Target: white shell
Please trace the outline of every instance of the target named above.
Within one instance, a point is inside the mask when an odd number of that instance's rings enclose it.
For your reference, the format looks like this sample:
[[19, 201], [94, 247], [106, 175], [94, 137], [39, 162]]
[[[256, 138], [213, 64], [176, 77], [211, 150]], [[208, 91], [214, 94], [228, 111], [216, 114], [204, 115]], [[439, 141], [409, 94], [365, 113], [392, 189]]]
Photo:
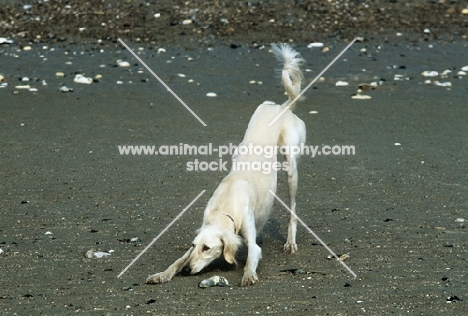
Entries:
[[84, 76], [80, 74], [77, 74], [74, 79], [75, 84], [76, 83], [87, 84], [91, 84], [93, 80], [94, 79], [90, 78]]
[[337, 81], [335, 85], [336, 86], [348, 86], [349, 84], [348, 82], [342, 81]]
[[229, 285], [227, 279], [221, 276], [214, 276], [200, 282], [198, 286], [201, 288], [204, 288], [216, 286], [224, 287]]

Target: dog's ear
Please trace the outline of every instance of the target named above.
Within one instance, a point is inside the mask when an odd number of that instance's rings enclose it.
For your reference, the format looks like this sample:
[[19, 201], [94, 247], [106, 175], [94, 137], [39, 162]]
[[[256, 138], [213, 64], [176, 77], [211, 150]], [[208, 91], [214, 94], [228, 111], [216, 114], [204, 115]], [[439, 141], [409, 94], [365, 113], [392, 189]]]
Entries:
[[223, 254], [225, 259], [228, 263], [233, 264], [233, 263], [237, 265], [235, 258], [236, 253], [239, 247], [242, 243], [241, 237], [234, 233], [229, 231], [224, 231], [221, 237], [224, 247]]

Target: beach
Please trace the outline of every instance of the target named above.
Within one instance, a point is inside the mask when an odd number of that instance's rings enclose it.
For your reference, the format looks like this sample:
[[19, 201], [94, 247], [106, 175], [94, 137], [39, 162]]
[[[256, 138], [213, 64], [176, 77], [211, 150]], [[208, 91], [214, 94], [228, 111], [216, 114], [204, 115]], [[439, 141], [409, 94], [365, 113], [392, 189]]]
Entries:
[[[17, 1], [0, 9], [4, 42], [0, 46], [0, 115], [2, 171], [0, 214], [0, 311], [5, 315], [92, 315], [237, 315], [241, 314], [336, 315], [464, 314], [468, 300], [466, 262], [467, 177], [467, 79], [466, 5], [462, 3], [415, 1], [413, 7], [394, 1], [360, 2], [353, 1], [325, 2], [292, 1], [250, 4], [236, 2], [237, 10], [225, 3], [107, 1], [93, 7], [89, 2], [61, 1], [35, 3], [28, 9]], [[350, 256], [345, 262], [358, 277], [354, 278], [304, 227], [298, 226], [298, 254], [283, 254], [290, 212], [277, 202], [259, 240], [263, 256], [258, 269], [260, 283], [250, 287], [239, 287], [243, 269], [220, 264], [193, 276], [178, 276], [162, 285], [145, 285], [145, 277], [165, 269], [188, 249], [201, 223], [205, 205], [227, 171], [188, 171], [188, 164], [194, 161], [230, 161], [230, 156], [173, 154], [122, 154], [118, 146], [223, 146], [240, 143], [255, 108], [266, 100], [281, 103], [286, 99], [276, 71], [279, 65], [269, 50], [270, 42], [290, 42], [303, 58], [306, 83], [310, 82], [356, 37], [357, 41], [308, 89], [294, 111], [306, 124], [308, 146], [354, 146], [353, 154], [304, 155], [299, 162], [298, 216], [337, 254]], [[130, 263], [205, 189], [205, 193], [130, 267]], [[217, 274], [230, 281], [227, 287], [198, 288], [200, 281]], [[280, 171], [277, 196], [288, 202], [287, 177]], [[186, 105], [181, 104], [140, 61], [144, 62]], [[392, 17], [384, 29], [381, 8]], [[373, 19], [358, 16], [360, 5], [363, 12], [373, 12]], [[33, 18], [46, 11], [47, 20]], [[316, 22], [316, 15], [329, 22]]]

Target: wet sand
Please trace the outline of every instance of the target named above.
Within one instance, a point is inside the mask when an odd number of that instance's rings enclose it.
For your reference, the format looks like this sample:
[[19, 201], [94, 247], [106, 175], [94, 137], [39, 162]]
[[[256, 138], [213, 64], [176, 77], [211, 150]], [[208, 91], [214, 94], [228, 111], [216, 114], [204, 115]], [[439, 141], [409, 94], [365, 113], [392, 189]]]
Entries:
[[[2, 171], [0, 214], [0, 280], [0, 309], [4, 315], [58, 314], [135, 315], [146, 313], [158, 315], [231, 315], [248, 314], [335, 315], [463, 314], [468, 300], [466, 265], [467, 252], [466, 231], [467, 148], [466, 144], [468, 77], [456, 74], [466, 65], [466, 41], [410, 41], [401, 37], [379, 38], [355, 43], [306, 94], [306, 99], [297, 106], [297, 115], [307, 124], [307, 145], [355, 145], [356, 155], [301, 157], [297, 213], [337, 254], [350, 254], [347, 264], [359, 276], [355, 279], [337, 262], [327, 259], [328, 253], [302, 226], [298, 230], [299, 253], [290, 256], [282, 253], [287, 228], [288, 212], [277, 202], [261, 238], [263, 255], [258, 271], [261, 284], [245, 288], [239, 287], [242, 270], [219, 266], [195, 276], [178, 276], [164, 285], [144, 285], [146, 276], [161, 271], [187, 250], [202, 219], [203, 208], [225, 172], [189, 172], [185, 165], [194, 159], [217, 160], [217, 156], [136, 156], [119, 154], [118, 145], [239, 144], [252, 113], [263, 100], [284, 101], [283, 91], [275, 74], [276, 61], [262, 43], [254, 47], [247, 41], [236, 48], [221, 41], [205, 47], [126, 42], [208, 125], [204, 128], [132, 55], [118, 44], [32, 43], [30, 51], [23, 51], [17, 43], [0, 46], [1, 74], [8, 85], [0, 89], [0, 116]], [[306, 60], [305, 77], [310, 82], [348, 43], [335, 39], [322, 41], [329, 51], [307, 47], [308, 42], [293, 42]], [[203, 190], [207, 192], [119, 279], [118, 274]], [[198, 282], [213, 275], [222, 275], [232, 284], [228, 287], [198, 288]], [[352, 100], [360, 85], [381, 82], [376, 88], [361, 92], [372, 99]], [[103, 76], [89, 85], [73, 82], [76, 72], [88, 77]], [[84, 257], [88, 250], [112, 252], [108, 258], [92, 259]], [[280, 174], [278, 195], [287, 201], [286, 175]], [[422, 71], [439, 71], [437, 77], [423, 77]], [[116, 66], [118, 59], [131, 62], [128, 68]], [[58, 92], [61, 86], [73, 87], [73, 92]], [[286, 269], [302, 269], [306, 274], [293, 274]], [[336, 81], [347, 81], [349, 86], [335, 87]], [[26, 84], [38, 91], [14, 88]], [[451, 86], [437, 86], [433, 82], [450, 82]], [[207, 92], [217, 93], [217, 98], [206, 97]], [[66, 77], [57, 77], [55, 72], [63, 72]]]

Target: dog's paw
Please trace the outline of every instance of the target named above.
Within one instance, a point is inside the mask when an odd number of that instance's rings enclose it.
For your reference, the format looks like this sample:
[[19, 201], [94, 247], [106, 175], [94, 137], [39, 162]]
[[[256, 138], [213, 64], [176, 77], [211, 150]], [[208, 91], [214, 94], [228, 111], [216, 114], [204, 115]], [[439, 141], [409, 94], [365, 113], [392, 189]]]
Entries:
[[296, 252], [297, 252], [298, 248], [296, 243], [286, 243], [284, 246], [284, 252], [287, 254], [292, 254]]
[[159, 284], [167, 282], [171, 279], [169, 278], [167, 278], [163, 272], [149, 276], [146, 280], [146, 284]]
[[242, 279], [241, 284], [242, 288], [243, 287], [251, 285], [254, 285], [260, 282], [259, 281], [259, 280], [256, 273], [255, 272], [251, 273], [249, 273], [245, 272]]

